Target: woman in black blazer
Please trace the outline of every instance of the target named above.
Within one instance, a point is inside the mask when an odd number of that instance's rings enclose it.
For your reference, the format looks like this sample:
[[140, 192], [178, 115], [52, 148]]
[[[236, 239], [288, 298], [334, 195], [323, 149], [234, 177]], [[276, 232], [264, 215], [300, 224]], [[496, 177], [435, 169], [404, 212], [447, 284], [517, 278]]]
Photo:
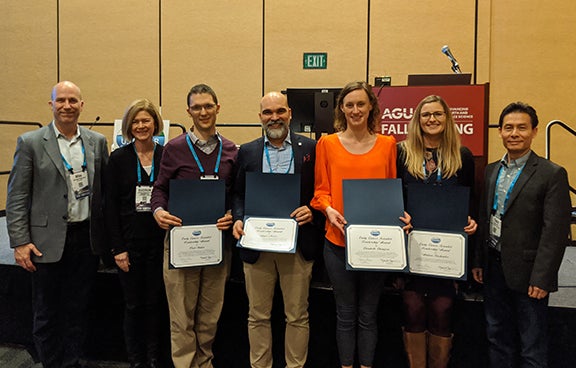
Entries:
[[164, 288], [162, 275], [164, 230], [159, 227], [153, 217], [151, 210], [150, 199], [153, 183], [158, 174], [163, 147], [153, 141], [153, 136], [163, 133], [163, 122], [157, 109], [149, 100], [141, 99], [133, 102], [127, 109], [122, 121], [122, 135], [130, 143], [112, 152], [106, 172], [106, 205], [105, 214], [111, 240], [110, 248], [119, 271], [119, 278], [123, 289], [125, 302], [124, 331], [126, 347], [131, 367], [159, 367], [160, 323], [165, 320], [161, 315], [166, 313]]

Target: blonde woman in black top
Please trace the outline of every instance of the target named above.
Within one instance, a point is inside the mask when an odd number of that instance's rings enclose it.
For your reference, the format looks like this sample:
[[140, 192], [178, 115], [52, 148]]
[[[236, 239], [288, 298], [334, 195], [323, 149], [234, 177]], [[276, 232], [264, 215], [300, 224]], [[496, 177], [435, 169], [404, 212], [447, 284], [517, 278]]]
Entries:
[[[448, 105], [440, 96], [432, 95], [425, 98], [419, 103], [409, 124], [406, 140], [398, 144], [397, 176], [402, 179], [405, 190], [409, 183], [416, 183], [469, 186], [473, 193], [474, 177], [474, 163], [472, 154], [468, 148], [461, 146], [458, 132]], [[456, 289], [455, 283], [451, 280], [429, 277], [411, 275], [402, 280], [404, 313], [405, 317], [404, 340], [410, 367], [426, 367], [428, 362], [428, 367], [447, 367], [452, 339], [452, 310]], [[469, 217], [468, 224], [463, 230], [469, 235], [475, 234], [477, 223]]]

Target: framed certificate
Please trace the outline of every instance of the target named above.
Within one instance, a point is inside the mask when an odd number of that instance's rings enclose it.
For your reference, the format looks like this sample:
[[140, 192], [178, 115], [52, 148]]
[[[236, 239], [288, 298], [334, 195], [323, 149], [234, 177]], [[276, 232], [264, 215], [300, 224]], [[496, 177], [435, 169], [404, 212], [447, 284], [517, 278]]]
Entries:
[[188, 225], [172, 228], [170, 232], [170, 241], [169, 252], [170, 268], [182, 268], [215, 265], [222, 263], [223, 257], [223, 249], [222, 234], [220, 230], [214, 225]]
[[467, 254], [467, 235], [463, 233], [414, 230], [408, 235], [408, 249], [409, 269], [410, 273], [444, 278], [448, 278], [466, 280]]
[[240, 247], [261, 251], [284, 253], [295, 253], [296, 249], [296, 244], [298, 225], [294, 219], [254, 217], [246, 217], [244, 220], [244, 229], [245, 235], [242, 236], [239, 242]]
[[355, 225], [349, 225], [346, 229], [346, 268], [360, 270], [374, 270], [401, 271], [405, 270], [407, 266], [407, 262], [404, 233], [401, 227], [397, 226]]

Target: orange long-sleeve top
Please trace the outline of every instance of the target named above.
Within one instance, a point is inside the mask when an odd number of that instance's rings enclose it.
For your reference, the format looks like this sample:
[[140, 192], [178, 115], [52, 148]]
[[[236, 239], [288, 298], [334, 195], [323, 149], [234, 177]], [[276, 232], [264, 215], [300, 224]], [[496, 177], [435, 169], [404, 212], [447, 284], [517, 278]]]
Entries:
[[[376, 142], [371, 150], [363, 154], [353, 154], [346, 150], [336, 133], [322, 137], [318, 142], [316, 148], [315, 179], [315, 192], [311, 203], [311, 207], [324, 212], [329, 205], [343, 215], [343, 194], [342, 183], [344, 179], [377, 179], [396, 178], [396, 142], [394, 137], [377, 134]], [[327, 218], [325, 227], [326, 231], [326, 238], [331, 242], [339, 246], [345, 247], [344, 236], [337, 227], [331, 225]]]

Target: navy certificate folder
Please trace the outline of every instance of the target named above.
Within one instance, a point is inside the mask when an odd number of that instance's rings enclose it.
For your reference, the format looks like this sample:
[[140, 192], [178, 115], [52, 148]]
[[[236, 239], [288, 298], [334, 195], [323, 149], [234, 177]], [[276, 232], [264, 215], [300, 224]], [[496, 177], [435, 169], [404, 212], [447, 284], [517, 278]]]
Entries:
[[470, 187], [451, 185], [447, 186], [416, 183], [410, 183], [407, 187], [407, 211], [412, 217], [412, 224], [415, 229], [424, 229], [463, 232], [463, 228], [467, 225], [468, 221], [469, 207], [469, 197]]
[[251, 172], [246, 172], [246, 179], [245, 202], [245, 216], [280, 218], [289, 218], [291, 213], [300, 206], [300, 174], [282, 174]]
[[403, 222], [399, 220], [399, 216], [403, 216], [404, 210], [401, 179], [347, 179], [343, 181], [343, 192], [344, 216], [349, 224], [362, 225], [373, 225], [404, 226]]
[[225, 215], [225, 182], [221, 180], [178, 179], [172, 179], [170, 182], [168, 210], [171, 214], [181, 218], [183, 225], [199, 225], [216, 224], [217, 220]]

